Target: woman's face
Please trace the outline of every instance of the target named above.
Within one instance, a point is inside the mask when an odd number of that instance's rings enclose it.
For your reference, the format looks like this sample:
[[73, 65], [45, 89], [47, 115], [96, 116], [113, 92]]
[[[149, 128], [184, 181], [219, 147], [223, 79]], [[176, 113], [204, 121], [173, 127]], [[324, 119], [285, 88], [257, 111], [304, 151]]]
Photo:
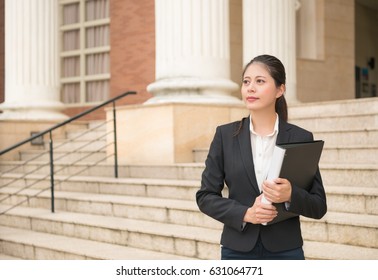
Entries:
[[281, 96], [284, 92], [285, 88], [284, 84], [277, 88], [274, 80], [264, 65], [260, 63], [252, 63], [246, 70], [244, 74], [241, 89], [242, 98], [245, 103], [248, 110], [252, 111], [271, 110], [275, 111], [275, 102], [277, 98]]

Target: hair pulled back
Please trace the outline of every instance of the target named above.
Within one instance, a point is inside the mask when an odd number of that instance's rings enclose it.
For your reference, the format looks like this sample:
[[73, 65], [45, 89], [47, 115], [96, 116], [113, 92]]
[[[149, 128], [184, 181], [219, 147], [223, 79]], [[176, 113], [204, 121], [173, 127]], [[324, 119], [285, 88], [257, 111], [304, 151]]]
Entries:
[[[260, 63], [264, 65], [271, 76], [274, 79], [276, 87], [280, 87], [282, 85], [286, 85], [286, 77], [285, 68], [281, 61], [277, 58], [273, 56], [264, 54], [256, 57], [251, 60], [245, 67], [243, 71], [243, 77], [244, 77], [245, 72], [250, 65], [254, 63]], [[288, 112], [286, 100], [284, 94], [282, 96], [276, 99], [275, 110], [279, 117], [285, 121], [289, 120], [288, 119]]]
[[[285, 67], [279, 59], [275, 57], [270, 55], [265, 54], [257, 56], [250, 61], [245, 67], [242, 74], [242, 79], [246, 71], [249, 66], [254, 63], [260, 63], [265, 66], [267, 70], [275, 82], [276, 87], [280, 87], [282, 85], [286, 85], [286, 76]], [[288, 114], [287, 103], [284, 94], [276, 99], [275, 106], [275, 110], [281, 120], [288, 121]], [[242, 126], [242, 122], [241, 120], [239, 126], [235, 134], [235, 135], [239, 134]]]

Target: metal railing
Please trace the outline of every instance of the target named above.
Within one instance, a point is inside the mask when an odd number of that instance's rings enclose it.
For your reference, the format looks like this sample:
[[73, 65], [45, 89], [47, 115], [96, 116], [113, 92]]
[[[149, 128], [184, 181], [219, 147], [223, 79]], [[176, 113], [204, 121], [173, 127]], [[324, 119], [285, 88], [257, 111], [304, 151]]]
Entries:
[[[0, 203], [8, 199], [19, 194], [23, 191], [29, 189], [33, 186], [42, 181], [50, 179], [50, 184], [47, 188], [43, 188], [35, 193], [31, 197], [27, 196], [27, 198], [16, 203], [12, 206], [5, 210], [0, 211], [0, 215], [4, 214], [10, 210], [24, 203], [30, 199], [36, 197], [43, 192], [49, 189], [51, 190], [51, 211], [55, 213], [55, 196], [54, 192], [56, 183], [54, 174], [62, 170], [67, 167], [64, 166], [56, 170], [54, 162], [62, 159], [71, 155], [76, 154], [83, 148], [97, 141], [106, 139], [113, 132], [113, 142], [96, 148], [82, 157], [71, 161], [70, 165], [74, 164], [98, 152], [108, 148], [108, 146], [113, 145], [114, 150], [113, 154], [108, 155], [86, 166], [73, 174], [64, 177], [65, 182], [70, 178], [83, 172], [89, 168], [97, 165], [111, 156], [114, 156], [114, 177], [118, 179], [118, 161], [117, 138], [117, 128], [116, 109], [115, 102], [123, 97], [137, 93], [133, 91], [129, 91], [111, 99], [51, 127], [7, 148], [0, 151], [0, 156], [15, 150], [25, 144], [30, 143], [34, 140], [39, 139], [43, 139], [43, 135], [48, 135], [49, 140], [48, 151], [42, 152], [27, 160], [21, 165], [16, 165], [7, 170], [0, 172], [2, 178], [2, 182], [7, 181], [0, 186], [0, 190], [8, 186], [21, 179], [25, 181], [25, 186], [12, 193], [0, 196]], [[54, 150], [53, 131], [54, 131], [111, 103], [113, 106], [113, 119], [109, 121], [112, 122], [113, 130], [90, 140], [82, 145], [62, 154], [62, 155], [54, 159]], [[79, 138], [88, 133], [94, 131], [107, 124], [106, 121], [89, 129], [73, 138], [66, 141], [55, 147], [56, 150], [66, 145], [70, 145], [75, 138]], [[34, 162], [48, 153], [48, 163], [39, 164], [36, 168], [28, 171], [26, 167], [29, 164]], [[31, 179], [31, 175], [37, 171], [48, 166], [49, 168], [49, 174], [35, 179]], [[22, 176], [15, 178], [10, 177], [8, 181], [4, 177], [19, 169], [23, 169]], [[29, 185], [27, 182], [28, 180], [32, 182]]]

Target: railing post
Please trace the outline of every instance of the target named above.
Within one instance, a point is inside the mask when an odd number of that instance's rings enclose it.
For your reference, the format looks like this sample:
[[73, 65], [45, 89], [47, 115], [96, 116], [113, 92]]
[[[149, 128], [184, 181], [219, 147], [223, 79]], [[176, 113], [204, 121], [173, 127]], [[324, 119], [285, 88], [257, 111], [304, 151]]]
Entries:
[[50, 174], [51, 192], [51, 210], [53, 214], [55, 212], [54, 197], [54, 170], [53, 151], [53, 143], [52, 134], [51, 130], [49, 134], [50, 136], [49, 146], [50, 158]]
[[[137, 93], [134, 91], [129, 91], [106, 101], [73, 117], [72, 117], [45, 130], [36, 134], [33, 136], [15, 144], [7, 148], [0, 151], [0, 156], [17, 148], [39, 137], [49, 134], [50, 139], [49, 143], [50, 165], [50, 173], [51, 195], [51, 210], [53, 214], [55, 211], [55, 205], [54, 188], [55, 184], [54, 175], [54, 160], [53, 145], [52, 132], [57, 129], [74, 121], [99, 109], [113, 102], [113, 116], [114, 138], [115, 169], [115, 177], [118, 178], [118, 163], [117, 140], [116, 113], [115, 104], [116, 101], [124, 97], [133, 94]], [[0, 213], [1, 215], [17, 206], [21, 204], [26, 201], [22, 201], [9, 209]], [[31, 172], [27, 174], [21, 178], [25, 178], [26, 175], [31, 174]], [[16, 169], [13, 166], [11, 170]], [[36, 168], [34, 171], [38, 170], [40, 168]], [[28, 185], [25, 189], [30, 187]], [[33, 197], [36, 197], [39, 193], [38, 194]], [[0, 173], [3, 174], [4, 172]], [[10, 183], [8, 182], [9, 185], [12, 181]]]
[[116, 116], [116, 112], [115, 101], [113, 101], [113, 123], [114, 147], [114, 166], [115, 178], [118, 178], [118, 159], [117, 142], [117, 133]]

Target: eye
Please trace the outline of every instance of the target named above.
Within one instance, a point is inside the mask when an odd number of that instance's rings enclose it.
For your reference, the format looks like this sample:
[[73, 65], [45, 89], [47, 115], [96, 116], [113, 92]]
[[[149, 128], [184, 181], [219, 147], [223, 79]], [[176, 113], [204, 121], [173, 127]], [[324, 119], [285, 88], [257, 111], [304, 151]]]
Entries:
[[242, 81], [243, 85], [249, 85], [250, 83], [250, 81], [245, 79]]
[[261, 79], [257, 79], [256, 81], [258, 84], [262, 84], [265, 83], [265, 80]]

